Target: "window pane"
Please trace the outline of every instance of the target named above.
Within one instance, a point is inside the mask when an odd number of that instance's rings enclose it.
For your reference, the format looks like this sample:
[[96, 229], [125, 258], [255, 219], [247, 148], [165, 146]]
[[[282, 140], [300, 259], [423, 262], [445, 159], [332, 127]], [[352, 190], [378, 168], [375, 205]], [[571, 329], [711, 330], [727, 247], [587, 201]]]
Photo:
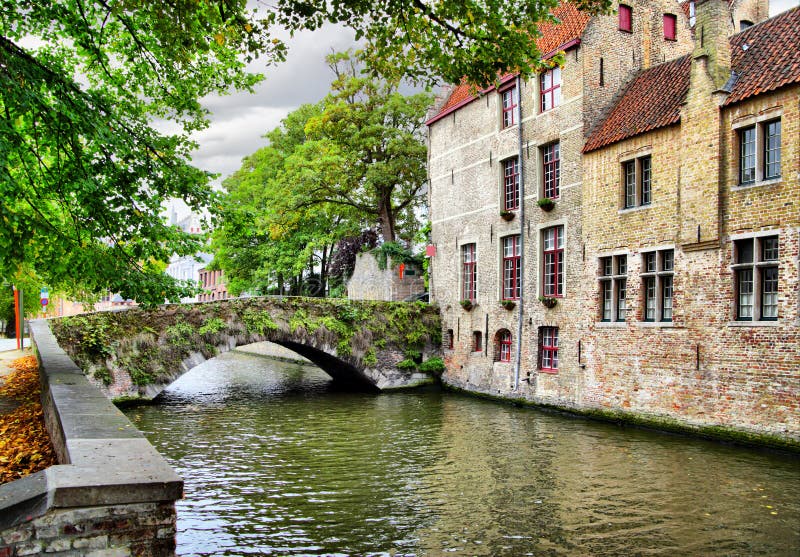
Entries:
[[517, 158], [504, 161], [504, 210], [516, 210], [519, 206], [519, 162]]
[[627, 255], [621, 255], [617, 257], [617, 275], [623, 275], [627, 274]]
[[601, 272], [602, 276], [610, 276], [613, 274], [612, 267], [612, 257], [605, 257], [601, 259]]
[[612, 281], [603, 281], [601, 284], [601, 317], [602, 321], [610, 321], [612, 317]]
[[635, 161], [629, 161], [624, 163], [625, 187], [625, 207], [628, 208], [636, 206], [636, 184]]
[[781, 173], [780, 166], [780, 162], [781, 154], [780, 150], [781, 138], [781, 120], [766, 123], [765, 130], [765, 147], [764, 158], [765, 164], [764, 175], [765, 179], [769, 179], [779, 177]]
[[753, 263], [753, 239], [748, 239], [746, 240], [740, 240], [735, 242], [736, 250], [736, 263]]
[[669, 271], [673, 271], [674, 267], [674, 254], [673, 250], [666, 250], [662, 252], [662, 270], [667, 272]]
[[661, 278], [662, 296], [662, 321], [672, 321], [673, 297], [673, 280], [672, 276], [666, 276]]
[[645, 253], [645, 272], [656, 272], [656, 252]]
[[559, 195], [560, 163], [559, 158], [559, 144], [557, 143], [547, 146], [542, 149], [543, 161], [544, 193], [544, 197], [552, 199], [557, 198]]
[[738, 301], [737, 310], [737, 318], [743, 320], [751, 320], [753, 316], [753, 273], [752, 269], [744, 269], [737, 272]]
[[744, 184], [755, 182], [756, 154], [756, 131], [755, 126], [740, 130], [740, 183]]
[[778, 318], [778, 267], [769, 267], [762, 270], [762, 310], [761, 315], [762, 319], [773, 320]]
[[503, 129], [515, 124], [516, 94], [516, 87], [512, 87], [502, 92], [503, 116]]
[[627, 312], [626, 297], [626, 279], [618, 279], [617, 284], [617, 321], [625, 321]]
[[655, 277], [648, 277], [644, 279], [645, 301], [645, 314], [644, 316], [646, 321], [654, 321], [656, 312], [656, 281]]
[[644, 205], [650, 204], [651, 200], [651, 157], [648, 156], [640, 159], [642, 176], [641, 181], [641, 204]]
[[778, 237], [771, 237], [762, 239], [762, 261], [774, 261], [778, 259], [779, 254], [778, 241]]

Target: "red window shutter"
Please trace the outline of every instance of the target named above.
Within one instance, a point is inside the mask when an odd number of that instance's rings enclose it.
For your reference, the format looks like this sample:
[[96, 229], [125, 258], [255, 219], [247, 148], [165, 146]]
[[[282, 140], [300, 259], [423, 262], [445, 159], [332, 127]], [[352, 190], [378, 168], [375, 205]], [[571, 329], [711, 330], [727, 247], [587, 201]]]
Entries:
[[676, 16], [671, 14], [664, 14], [663, 18], [664, 34], [664, 38], [667, 40], [676, 40]]
[[632, 31], [632, 8], [629, 6], [620, 3], [619, 8], [619, 29], [625, 31]]

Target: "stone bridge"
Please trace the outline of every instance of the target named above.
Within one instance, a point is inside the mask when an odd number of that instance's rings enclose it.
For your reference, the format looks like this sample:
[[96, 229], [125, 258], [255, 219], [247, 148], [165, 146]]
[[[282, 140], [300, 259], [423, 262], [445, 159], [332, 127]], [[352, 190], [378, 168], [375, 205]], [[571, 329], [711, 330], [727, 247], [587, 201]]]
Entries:
[[236, 347], [262, 341], [270, 341], [288, 348], [312, 361], [336, 381], [361, 389], [380, 390], [413, 387], [434, 381], [443, 368], [441, 360], [441, 325], [438, 308], [421, 303], [361, 301], [333, 299], [283, 297], [262, 297], [191, 304], [168, 305], [155, 308], [93, 313], [50, 320], [50, 324], [59, 344], [93, 382], [114, 399], [138, 398], [151, 399], [184, 373], [206, 360]]

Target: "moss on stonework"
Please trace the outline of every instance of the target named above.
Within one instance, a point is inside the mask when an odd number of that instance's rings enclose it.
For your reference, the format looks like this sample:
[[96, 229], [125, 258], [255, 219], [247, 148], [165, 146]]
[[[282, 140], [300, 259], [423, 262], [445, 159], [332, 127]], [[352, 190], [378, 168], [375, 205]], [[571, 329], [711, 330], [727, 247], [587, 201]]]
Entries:
[[752, 432], [725, 426], [705, 425], [696, 425], [683, 422], [675, 418], [628, 412], [620, 410], [589, 408], [583, 409], [536, 402], [520, 397], [510, 397], [469, 390], [446, 383], [443, 387], [450, 391], [474, 397], [501, 403], [532, 408], [539, 410], [610, 423], [620, 426], [630, 426], [664, 432], [680, 434], [704, 439], [754, 447], [763, 447], [796, 453], [800, 453], [800, 440], [764, 433]]

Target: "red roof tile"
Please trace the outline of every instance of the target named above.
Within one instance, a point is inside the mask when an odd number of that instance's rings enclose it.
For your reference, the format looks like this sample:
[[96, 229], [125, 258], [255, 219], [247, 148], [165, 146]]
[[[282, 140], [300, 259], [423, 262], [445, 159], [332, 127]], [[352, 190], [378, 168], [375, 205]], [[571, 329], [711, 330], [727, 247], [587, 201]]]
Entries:
[[691, 55], [686, 55], [675, 60], [651, 68], [640, 73], [629, 85], [617, 103], [602, 123], [592, 134], [584, 147], [583, 151], [588, 152], [639, 134], [679, 122], [681, 104], [688, 90], [691, 66]]
[[[730, 37], [732, 70], [738, 77], [723, 105], [729, 105], [759, 94], [774, 90], [786, 85], [800, 82], [800, 8], [794, 8]], [[654, 129], [680, 122], [680, 107], [688, 90], [690, 73], [690, 56], [684, 57], [646, 70], [638, 75], [630, 84], [606, 118], [587, 140], [583, 151], [588, 152]]]
[[[580, 38], [591, 16], [580, 11], [571, 3], [563, 1], [552, 10], [552, 14], [560, 20], [559, 24], [547, 22], [540, 24], [539, 30], [543, 35], [536, 40], [537, 46], [543, 57], [547, 58], [553, 55], [573, 41]], [[467, 103], [478, 97], [470, 93], [470, 87], [466, 82], [454, 87], [449, 97], [436, 114], [426, 123], [430, 124]], [[500, 79], [501, 83], [513, 74], [506, 74]], [[494, 87], [489, 87], [481, 92], [489, 92]]]
[[738, 78], [724, 104], [729, 105], [758, 94], [774, 90], [786, 85], [800, 82], [800, 8], [794, 8], [775, 17], [762, 22], [732, 37], [731, 44], [732, 70], [736, 72]]

